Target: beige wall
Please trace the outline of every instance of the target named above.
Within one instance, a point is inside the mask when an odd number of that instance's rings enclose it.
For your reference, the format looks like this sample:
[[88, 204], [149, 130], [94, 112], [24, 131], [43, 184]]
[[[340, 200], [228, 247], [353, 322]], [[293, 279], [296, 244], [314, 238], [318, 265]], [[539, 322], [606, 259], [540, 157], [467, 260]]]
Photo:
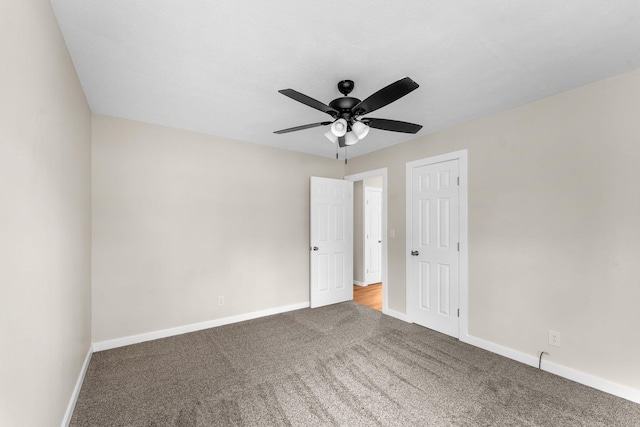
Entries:
[[49, 3], [45, 0], [9, 0], [0, 2], [0, 309], [0, 426], [43, 426], [60, 425], [91, 342], [90, 246], [91, 228], [90, 185], [90, 112]]
[[[405, 313], [405, 162], [468, 148], [469, 174], [469, 331], [471, 335], [532, 355], [547, 349], [553, 362], [640, 390], [640, 337], [637, 331], [640, 324], [640, 200], [638, 186], [640, 179], [640, 71], [635, 71], [490, 116], [361, 157], [350, 159], [347, 175], [388, 166], [389, 202], [388, 228], [396, 230], [396, 239], [389, 239], [389, 308]], [[563, 348], [548, 347], [548, 328], [562, 332]]]
[[368, 178], [363, 181], [364, 182], [364, 186], [369, 187], [383, 188], [382, 187], [383, 183], [381, 182], [383, 181], [382, 176], [375, 176], [377, 177]]
[[[339, 161], [105, 116], [93, 115], [93, 321], [94, 342], [112, 339], [309, 301], [309, 177], [313, 175], [340, 178], [344, 175], [344, 164]], [[225, 296], [225, 306], [218, 307], [218, 296]]]

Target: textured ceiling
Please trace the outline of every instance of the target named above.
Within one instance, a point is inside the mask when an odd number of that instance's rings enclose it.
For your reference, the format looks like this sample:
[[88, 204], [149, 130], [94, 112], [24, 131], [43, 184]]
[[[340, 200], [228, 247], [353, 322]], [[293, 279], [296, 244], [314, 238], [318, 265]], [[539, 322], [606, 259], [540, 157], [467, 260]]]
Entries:
[[352, 96], [362, 99], [390, 83], [409, 75], [421, 88], [375, 112], [372, 116], [421, 123], [424, 127], [416, 136], [372, 129], [368, 136], [348, 151], [351, 158], [486, 115], [640, 67], [640, 1], [636, 0], [458, 0], [356, 1], [128, 0], [51, 0], [92, 112], [330, 157], [335, 155], [335, 146], [322, 135], [328, 128], [316, 128], [283, 135], [272, 134], [274, 130], [327, 120], [331, 117], [277, 93], [279, 89], [292, 88], [325, 103], [340, 96], [335, 84], [344, 78], [356, 81]]

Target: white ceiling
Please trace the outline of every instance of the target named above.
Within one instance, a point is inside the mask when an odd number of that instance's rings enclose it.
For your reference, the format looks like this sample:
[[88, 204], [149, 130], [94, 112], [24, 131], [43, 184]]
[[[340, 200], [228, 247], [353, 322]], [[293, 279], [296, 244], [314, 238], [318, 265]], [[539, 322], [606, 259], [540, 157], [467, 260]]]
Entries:
[[372, 116], [419, 123], [425, 126], [416, 136], [372, 129], [368, 136], [348, 151], [351, 158], [451, 126], [640, 67], [640, 0], [408, 0], [404, 1], [286, 0], [51, 0], [80, 79], [93, 112], [330, 157], [335, 155], [335, 146], [323, 137], [324, 127], [281, 135], [272, 134], [274, 130], [327, 120], [331, 117], [277, 93], [278, 89], [291, 88], [326, 103], [340, 96], [335, 84], [344, 78], [356, 81], [352, 96], [362, 99], [390, 83], [409, 75], [421, 88], [375, 112]]

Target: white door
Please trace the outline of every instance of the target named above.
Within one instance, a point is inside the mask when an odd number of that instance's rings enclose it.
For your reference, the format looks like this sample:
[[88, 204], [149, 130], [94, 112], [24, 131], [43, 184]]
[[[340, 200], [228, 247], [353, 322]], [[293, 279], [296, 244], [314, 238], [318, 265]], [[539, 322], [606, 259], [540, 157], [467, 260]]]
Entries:
[[409, 253], [411, 278], [411, 317], [415, 323], [455, 337], [459, 336], [459, 195], [459, 166], [457, 159], [413, 168], [411, 174], [411, 253]]
[[352, 300], [353, 292], [353, 182], [327, 178], [311, 177], [310, 220], [310, 302], [311, 308]]
[[364, 236], [365, 240], [364, 244], [365, 250], [365, 285], [381, 282], [382, 226], [381, 219], [382, 189], [374, 187], [365, 187], [365, 204], [364, 209], [365, 217], [364, 226], [365, 224]]

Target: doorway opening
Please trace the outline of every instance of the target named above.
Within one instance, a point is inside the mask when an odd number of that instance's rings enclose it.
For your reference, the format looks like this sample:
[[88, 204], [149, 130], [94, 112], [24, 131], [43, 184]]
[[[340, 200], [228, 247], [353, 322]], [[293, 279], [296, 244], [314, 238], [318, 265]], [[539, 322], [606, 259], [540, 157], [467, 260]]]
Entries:
[[365, 286], [353, 285], [353, 301], [362, 305], [364, 305], [375, 310], [382, 312], [382, 282], [378, 283], [372, 284]]
[[346, 176], [345, 180], [354, 182], [353, 263], [353, 289], [354, 301], [384, 313], [388, 311], [387, 254], [387, 244], [386, 240], [387, 232], [387, 168]]

